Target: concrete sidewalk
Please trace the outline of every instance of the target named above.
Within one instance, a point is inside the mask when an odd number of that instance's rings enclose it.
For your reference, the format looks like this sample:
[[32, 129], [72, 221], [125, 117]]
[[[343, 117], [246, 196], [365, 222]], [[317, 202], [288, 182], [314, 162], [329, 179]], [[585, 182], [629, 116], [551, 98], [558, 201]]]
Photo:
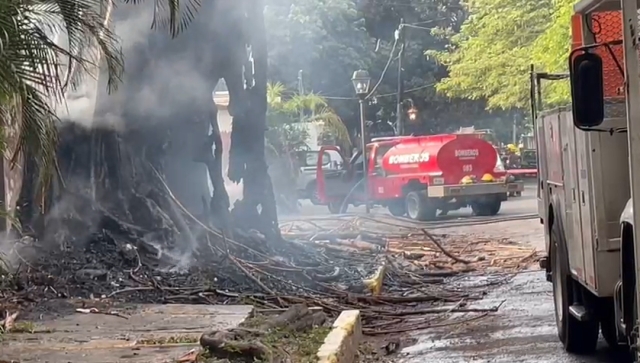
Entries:
[[[254, 307], [242, 305], [233, 306], [189, 305], [135, 305], [125, 310], [115, 309], [98, 313], [83, 313], [79, 312], [47, 321], [34, 321], [33, 332], [3, 334], [0, 361], [27, 363], [32, 362], [135, 363], [156, 363], [175, 362], [180, 357], [199, 345], [199, 338], [203, 332], [213, 329], [225, 329], [235, 327], [248, 317]], [[122, 316], [110, 315], [110, 311], [117, 311]]]

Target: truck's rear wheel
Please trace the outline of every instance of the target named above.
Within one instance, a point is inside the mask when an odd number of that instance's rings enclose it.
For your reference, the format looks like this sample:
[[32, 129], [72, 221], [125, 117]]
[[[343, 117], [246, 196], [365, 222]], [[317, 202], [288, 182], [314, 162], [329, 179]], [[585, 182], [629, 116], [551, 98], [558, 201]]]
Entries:
[[388, 209], [390, 213], [394, 216], [400, 217], [405, 215], [406, 213], [406, 207], [405, 203], [401, 200], [397, 201], [395, 201], [388, 204]]
[[501, 208], [502, 200], [497, 196], [484, 201], [471, 203], [471, 207], [474, 215], [479, 216], [493, 216], [498, 214]]
[[[621, 264], [622, 286], [622, 294], [623, 320], [626, 328], [624, 333], [627, 340], [630, 351], [632, 362], [638, 362], [638, 335], [635, 328], [638, 320], [637, 298], [636, 291], [636, 265], [634, 249], [634, 241], [632, 236], [624, 235], [633, 231], [631, 230], [623, 230], [623, 236], [621, 246]], [[624, 226], [625, 229], [634, 227], [629, 226]]]
[[551, 234], [551, 242], [553, 247], [552, 256], [553, 265], [552, 270], [552, 279], [555, 313], [558, 335], [566, 351], [571, 353], [586, 354], [591, 353], [595, 351], [599, 334], [599, 324], [597, 319], [590, 319], [586, 321], [579, 321], [569, 312], [569, 308], [577, 301], [574, 298], [574, 292], [580, 289], [574, 289], [575, 283], [569, 272], [568, 259], [566, 256], [564, 238], [558, 222], [553, 224]]
[[609, 347], [616, 350], [625, 348], [624, 342], [619, 339], [618, 335], [616, 318], [615, 317], [615, 308], [613, 302], [606, 301], [602, 301], [600, 305], [599, 311], [600, 321], [600, 330], [603, 337]]
[[425, 192], [418, 191], [414, 191], [407, 194], [405, 201], [406, 210], [407, 214], [411, 219], [419, 221], [423, 221], [432, 220], [436, 218], [437, 209], [428, 199]]

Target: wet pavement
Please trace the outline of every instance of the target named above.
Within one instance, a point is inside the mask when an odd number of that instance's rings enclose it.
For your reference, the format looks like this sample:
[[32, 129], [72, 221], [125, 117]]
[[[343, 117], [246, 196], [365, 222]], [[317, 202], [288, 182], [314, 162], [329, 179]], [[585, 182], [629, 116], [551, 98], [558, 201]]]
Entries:
[[[418, 341], [415, 345], [404, 348], [397, 362], [402, 363], [534, 363], [620, 363], [628, 361], [628, 355], [612, 352], [601, 338], [596, 355], [588, 357], [570, 355], [565, 352], [557, 337], [551, 284], [545, 280], [544, 271], [536, 270], [519, 274], [509, 283], [490, 292], [485, 299], [473, 303], [471, 307], [488, 308], [500, 305], [499, 311], [467, 323], [455, 324], [454, 321], [468, 320], [481, 314], [455, 314], [450, 317], [452, 325], [435, 328], [413, 334]], [[544, 251], [544, 240], [543, 227], [536, 218], [532, 220], [514, 221], [447, 229], [438, 229], [438, 233], [462, 234], [493, 238], [506, 238]], [[537, 204], [535, 196], [535, 189], [528, 189], [522, 197], [511, 199], [506, 203], [504, 213], [537, 213]]]
[[[543, 271], [537, 271], [519, 274], [507, 285], [498, 288], [481, 301], [471, 307], [488, 308], [502, 304], [498, 312], [471, 322], [432, 329], [416, 334], [417, 341], [416, 345], [404, 348], [397, 363], [483, 363], [488, 362], [499, 363], [621, 363], [625, 361], [624, 355], [615, 354], [608, 349], [605, 343], [601, 340], [596, 356], [591, 357], [571, 356], [564, 351], [557, 338], [551, 284], [545, 281]], [[479, 313], [452, 316], [452, 320], [466, 320], [479, 316]]]

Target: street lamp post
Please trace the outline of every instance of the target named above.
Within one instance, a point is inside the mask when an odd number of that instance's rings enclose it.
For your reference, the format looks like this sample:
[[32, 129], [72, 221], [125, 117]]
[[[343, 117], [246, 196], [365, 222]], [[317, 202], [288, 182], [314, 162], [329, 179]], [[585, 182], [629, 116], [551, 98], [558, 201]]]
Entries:
[[364, 192], [364, 198], [366, 213], [370, 213], [369, 194], [367, 176], [366, 134], [365, 117], [365, 104], [364, 102], [368, 94], [371, 79], [367, 71], [363, 70], [359, 70], [354, 72], [352, 79], [353, 85], [357, 96], [358, 96], [360, 108], [360, 121], [361, 131], [362, 153], [363, 174]]

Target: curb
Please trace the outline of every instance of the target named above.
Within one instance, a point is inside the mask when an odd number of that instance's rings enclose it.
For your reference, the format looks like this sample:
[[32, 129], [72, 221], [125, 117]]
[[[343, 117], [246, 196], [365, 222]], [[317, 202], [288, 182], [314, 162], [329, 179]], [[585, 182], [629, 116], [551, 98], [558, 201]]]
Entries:
[[318, 351], [317, 355], [318, 359], [318, 363], [353, 363], [357, 355], [359, 345], [362, 335], [361, 323], [359, 310], [348, 310], [341, 313], [334, 323], [332, 329], [325, 339], [323, 344]]

